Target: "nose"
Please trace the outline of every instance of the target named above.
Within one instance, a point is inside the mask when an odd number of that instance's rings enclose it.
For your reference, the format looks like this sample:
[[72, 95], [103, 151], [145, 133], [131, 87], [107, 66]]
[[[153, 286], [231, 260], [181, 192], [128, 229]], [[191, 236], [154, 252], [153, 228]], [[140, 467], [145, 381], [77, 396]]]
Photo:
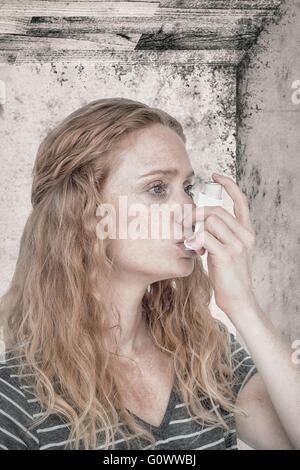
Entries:
[[189, 222], [192, 218], [192, 214], [197, 206], [191, 198], [190, 196], [186, 195], [186, 198], [184, 195], [180, 202], [178, 200], [177, 204], [180, 209], [179, 209], [178, 213], [176, 212], [174, 220], [178, 227], [182, 232], [183, 237], [187, 236], [191, 236], [195, 229], [195, 223], [189, 225]]

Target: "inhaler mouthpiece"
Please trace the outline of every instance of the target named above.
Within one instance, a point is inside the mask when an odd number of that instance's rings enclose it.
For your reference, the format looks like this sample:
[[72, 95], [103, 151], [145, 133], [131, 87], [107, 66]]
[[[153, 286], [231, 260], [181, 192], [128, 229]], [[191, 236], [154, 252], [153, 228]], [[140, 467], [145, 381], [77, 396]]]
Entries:
[[[223, 206], [222, 195], [222, 185], [218, 183], [212, 181], [208, 181], [204, 183], [204, 191], [199, 193], [198, 199], [196, 205], [197, 207], [210, 206]], [[198, 221], [195, 225], [195, 233], [199, 231], [200, 228], [204, 221]], [[185, 239], [184, 244], [186, 248], [193, 250], [193, 248], [188, 245]]]

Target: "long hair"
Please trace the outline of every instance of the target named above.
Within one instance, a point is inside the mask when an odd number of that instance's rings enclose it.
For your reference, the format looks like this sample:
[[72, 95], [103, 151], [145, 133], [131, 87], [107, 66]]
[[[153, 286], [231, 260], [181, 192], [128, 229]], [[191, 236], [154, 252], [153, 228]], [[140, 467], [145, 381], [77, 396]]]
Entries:
[[[116, 145], [124, 136], [158, 122], [175, 131], [186, 144], [181, 124], [166, 112], [137, 101], [117, 97], [92, 101], [71, 114], [56, 126], [39, 145], [34, 165], [31, 198], [32, 207], [21, 238], [18, 257], [13, 277], [8, 289], [1, 299], [0, 318], [5, 346], [19, 357], [19, 382], [29, 384], [47, 412], [32, 422], [31, 429], [40, 424], [52, 413], [58, 413], [70, 423], [69, 448], [78, 449], [83, 445], [85, 449], [114, 449], [116, 437], [122, 436], [130, 449], [130, 436], [141, 436], [155, 448], [155, 437], [135, 421], [123, 404], [113, 360], [107, 346], [108, 319], [112, 311], [120, 313], [113, 304], [111, 294], [102, 287], [112, 274], [113, 264], [96, 233], [96, 207], [103, 201], [101, 190], [106, 179], [115, 168], [117, 158]], [[142, 300], [142, 309], [154, 342], [159, 349], [171, 357], [174, 365], [176, 389], [186, 404], [190, 417], [196, 416], [200, 424], [217, 424], [228, 430], [228, 425], [218, 411], [218, 405], [229, 412], [244, 413], [235, 405], [231, 385], [233, 376], [230, 347], [230, 332], [222, 322], [212, 317], [209, 307], [213, 289], [203, 268], [201, 257], [197, 254], [193, 272], [189, 276], [153, 282], [146, 291]], [[199, 394], [205, 395], [214, 409], [213, 413], [204, 406]]]

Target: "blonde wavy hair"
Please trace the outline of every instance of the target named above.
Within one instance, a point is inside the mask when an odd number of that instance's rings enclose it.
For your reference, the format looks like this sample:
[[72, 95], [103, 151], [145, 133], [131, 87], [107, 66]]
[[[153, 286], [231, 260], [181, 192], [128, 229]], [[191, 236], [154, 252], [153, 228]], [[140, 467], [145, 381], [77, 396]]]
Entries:
[[[155, 449], [155, 437], [137, 423], [122, 403], [112, 357], [107, 347], [108, 318], [114, 310], [120, 319], [119, 312], [112, 303], [110, 292], [102, 289], [103, 280], [109, 280], [113, 269], [113, 263], [104, 250], [103, 243], [96, 235], [96, 207], [103, 202], [101, 190], [106, 179], [114, 169], [117, 161], [117, 143], [128, 134], [156, 123], [160, 123], [172, 129], [187, 143], [181, 124], [167, 113], [138, 101], [118, 97], [92, 101], [71, 114], [56, 126], [40, 144], [34, 165], [31, 199], [32, 209], [22, 234], [16, 267], [9, 288], [0, 300], [0, 318], [5, 346], [19, 356], [19, 382], [31, 386], [46, 411], [42, 417], [33, 421], [30, 430], [40, 424], [52, 413], [60, 413], [70, 424], [69, 442], [64, 448], [79, 449], [96, 449], [97, 445], [104, 449], [115, 449], [115, 439], [120, 436], [126, 440], [130, 450], [130, 436], [145, 439]], [[231, 361], [230, 334], [225, 324], [211, 316], [209, 307], [213, 289], [202, 264], [201, 256], [196, 256], [193, 273], [186, 277], [153, 282], [145, 292], [142, 302], [143, 313], [154, 341], [158, 348], [171, 357], [174, 365], [176, 389], [186, 404], [189, 415], [201, 424], [218, 424], [228, 430], [228, 426], [215, 405], [219, 404], [225, 411], [245, 413], [235, 405], [232, 387], [233, 373]], [[199, 394], [205, 395], [215, 408], [212, 414], [199, 399]]]

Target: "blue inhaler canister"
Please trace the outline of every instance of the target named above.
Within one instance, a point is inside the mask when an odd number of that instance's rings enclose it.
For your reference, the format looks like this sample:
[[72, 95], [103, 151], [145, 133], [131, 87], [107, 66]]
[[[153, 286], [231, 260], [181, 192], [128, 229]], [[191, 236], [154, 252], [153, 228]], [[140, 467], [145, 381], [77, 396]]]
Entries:
[[[200, 192], [198, 196], [197, 202], [195, 203], [197, 207], [210, 206], [223, 206], [222, 193], [222, 185], [218, 183], [211, 181], [205, 181], [204, 184], [204, 191]], [[198, 221], [195, 225], [195, 233], [201, 228], [202, 221]], [[189, 249], [194, 249], [189, 247], [186, 240], [184, 242], [185, 247]]]

